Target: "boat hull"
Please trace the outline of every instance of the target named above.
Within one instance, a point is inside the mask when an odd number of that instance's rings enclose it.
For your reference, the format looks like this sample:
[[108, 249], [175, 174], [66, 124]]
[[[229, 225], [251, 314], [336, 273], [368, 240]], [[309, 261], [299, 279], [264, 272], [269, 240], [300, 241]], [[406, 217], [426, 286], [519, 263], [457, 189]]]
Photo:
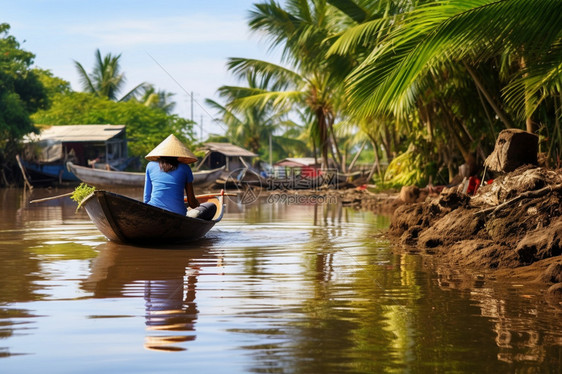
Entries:
[[30, 173], [34, 173], [41, 176], [43, 178], [47, 178], [58, 181], [73, 182], [78, 182], [79, 178], [74, 174], [65, 168], [65, 164], [40, 164], [24, 161], [22, 163], [26, 170]]
[[217, 213], [211, 221], [188, 217], [164, 210], [118, 194], [98, 190], [94, 192], [83, 201], [82, 205], [90, 218], [99, 230], [111, 241], [141, 245], [146, 244], [173, 244], [189, 242], [201, 238], [218, 222], [222, 219], [223, 209], [222, 197], [207, 200], [217, 205]]
[[[69, 162], [67, 165], [68, 170], [73, 174], [81, 181], [87, 184], [100, 188], [111, 188], [115, 187], [134, 188], [140, 188], [144, 187], [145, 177], [145, 173], [137, 172], [132, 172], [110, 171], [101, 169], [97, 169], [79, 166]], [[202, 186], [213, 183], [223, 170], [223, 168], [213, 170], [193, 172], [194, 179], [193, 184], [196, 186]]]

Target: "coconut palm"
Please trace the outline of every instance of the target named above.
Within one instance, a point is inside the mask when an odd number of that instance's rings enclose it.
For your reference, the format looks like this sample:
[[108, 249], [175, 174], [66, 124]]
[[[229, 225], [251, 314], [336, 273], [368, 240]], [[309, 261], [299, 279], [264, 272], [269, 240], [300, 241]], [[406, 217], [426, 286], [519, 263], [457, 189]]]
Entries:
[[[229, 91], [238, 93], [229, 104], [243, 109], [255, 106], [271, 105], [282, 110], [294, 107], [303, 108], [311, 114], [314, 119], [314, 134], [318, 135], [317, 144], [321, 152], [323, 165], [327, 167], [329, 152], [339, 153], [333, 129], [333, 125], [344, 104], [341, 90], [344, 76], [351, 68], [349, 57], [335, 55], [330, 58], [325, 57], [333, 36], [343, 30], [343, 16], [337, 9], [328, 5], [325, 0], [300, 1], [296, 0], [288, 0], [284, 7], [272, 1], [255, 4], [250, 14], [250, 27], [253, 31], [265, 33], [269, 40], [272, 48], [279, 46], [282, 50], [282, 62], [290, 67], [264, 61], [244, 58], [231, 58], [228, 63], [229, 70], [241, 78], [255, 74], [268, 83], [267, 88], [229, 87]], [[336, 155], [335, 159], [338, 164], [340, 157]]]
[[[358, 12], [346, 12], [359, 23], [345, 31], [332, 47], [330, 53], [353, 54], [361, 59], [361, 63], [347, 79], [347, 90], [350, 110], [358, 117], [389, 115], [397, 116], [401, 122], [416, 119], [427, 124], [426, 135], [431, 140], [433, 132], [437, 131], [456, 144], [466, 163], [475, 164], [473, 151], [481, 158], [485, 152], [480, 145], [481, 138], [495, 136], [499, 119], [504, 127], [513, 127], [515, 123], [525, 120], [528, 131], [536, 130], [531, 115], [540, 113], [546, 123], [560, 117], [556, 99], [560, 94], [560, 78], [562, 11], [560, 1], [500, 0], [461, 0], [420, 2], [382, 0], [373, 2], [394, 11], [368, 17], [355, 17]], [[362, 4], [351, 0], [329, 0], [342, 10], [359, 8], [348, 4]], [[558, 127], [544, 126], [547, 132], [560, 139]], [[443, 149], [449, 148], [449, 143], [441, 143]], [[391, 3], [401, 3], [401, 6], [392, 8]], [[550, 119], [543, 113], [552, 113]]]
[[[288, 111], [274, 110], [270, 104], [249, 107], [230, 105], [233, 101], [244, 98], [244, 91], [236, 87], [223, 86], [219, 88], [219, 95], [227, 100], [227, 104], [223, 105], [211, 99], [207, 99], [206, 103], [220, 114], [220, 121], [228, 126], [225, 136], [232, 141], [245, 147], [255, 153], [269, 156], [269, 150], [266, 152], [267, 147], [270, 140], [272, 141], [272, 148], [279, 154], [283, 154], [287, 152], [286, 147], [294, 148], [299, 146], [301, 142], [297, 140], [290, 141], [283, 136], [278, 136], [274, 133], [283, 131], [288, 132], [295, 127], [295, 124], [286, 117]], [[258, 85], [267, 85], [267, 82], [259, 81], [257, 75], [250, 75], [248, 78], [248, 89], [260, 89]]]
[[138, 93], [138, 100], [146, 106], [153, 108], [158, 108], [169, 114], [172, 112], [176, 104], [175, 102], [170, 99], [174, 96], [174, 93], [170, 93], [162, 90], [157, 90], [153, 85], [149, 84], [145, 84], [139, 88]]
[[101, 97], [105, 97], [115, 101], [125, 101], [134, 97], [138, 91], [145, 83], [139, 84], [118, 100], [117, 98], [119, 93], [125, 85], [126, 81], [125, 75], [121, 72], [121, 68], [119, 64], [119, 60], [122, 54], [116, 55], [108, 54], [102, 57], [99, 48], [95, 52], [96, 59], [93, 72], [89, 75], [81, 63], [74, 61], [84, 90], [87, 92], [93, 93]]
[[[507, 71], [508, 88], [504, 93], [514, 107], [515, 119], [528, 118], [536, 108], [537, 99], [545, 86], [553, 87], [561, 80], [560, 65], [562, 58], [562, 4], [557, 0], [451, 0], [433, 2], [419, 6], [412, 10], [392, 17], [392, 27], [386, 30], [386, 35], [348, 79], [350, 105], [358, 112], [363, 114], [392, 111], [398, 113], [415, 104], [417, 98], [423, 90], [420, 81], [438, 65], [453, 64], [462, 65], [472, 77], [481, 90], [486, 93], [482, 79], [478, 77], [477, 67], [499, 57], [505, 61], [518, 62], [517, 70]], [[375, 27], [381, 23], [374, 20], [346, 32], [331, 51], [345, 52], [363, 40], [377, 38], [380, 28]], [[513, 121], [490, 102], [499, 117], [511, 125]], [[486, 95], [489, 102], [493, 95]]]

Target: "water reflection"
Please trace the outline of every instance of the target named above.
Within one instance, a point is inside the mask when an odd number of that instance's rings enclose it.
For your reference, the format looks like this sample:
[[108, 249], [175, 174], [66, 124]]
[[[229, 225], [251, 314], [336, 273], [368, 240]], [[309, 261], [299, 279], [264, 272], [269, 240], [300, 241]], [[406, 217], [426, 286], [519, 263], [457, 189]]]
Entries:
[[376, 234], [388, 225], [388, 218], [327, 204], [302, 206], [262, 203], [247, 206], [229, 200], [225, 219], [210, 232], [207, 238], [189, 247], [152, 249], [119, 245], [108, 242], [71, 201], [27, 206], [20, 194], [0, 192], [0, 343], [1, 371], [16, 372], [22, 367], [39, 372], [48, 361], [55, 371], [68, 364], [68, 370], [83, 368], [86, 358], [91, 372], [116, 371], [122, 372], [159, 371], [164, 367], [174, 371], [208, 372], [210, 362], [215, 373], [252, 372], [349, 373], [398, 372], [561, 372], [562, 328], [559, 311], [546, 305], [539, 292], [490, 281], [487, 274], [482, 275], [425, 266], [426, 256], [396, 253]]
[[82, 284], [83, 289], [93, 293], [94, 298], [109, 298], [135, 296], [142, 292], [145, 302], [145, 323], [147, 332], [144, 345], [148, 349], [172, 351], [179, 351], [187, 349], [179, 343], [196, 340], [195, 328], [199, 312], [196, 301], [196, 287], [199, 274], [207, 268], [215, 268], [220, 265], [220, 257], [210, 253], [209, 248], [213, 241], [202, 239], [194, 248], [170, 249], [162, 249], [138, 248], [114, 244], [109, 242], [98, 247], [99, 255], [92, 263], [91, 274]]
[[491, 322], [491, 329], [494, 334], [494, 341], [497, 347], [497, 360], [512, 365], [522, 371], [534, 372], [531, 367], [549, 367], [555, 372], [562, 372], [562, 363], [560, 359], [562, 343], [562, 321], [558, 318], [551, 319], [562, 311], [559, 307], [550, 305], [544, 297], [543, 291], [532, 284], [528, 285], [517, 284], [510, 282], [497, 282], [492, 271], [480, 271], [472, 273], [467, 273], [438, 265], [435, 269], [439, 288], [446, 290], [459, 290], [479, 308], [480, 315]]

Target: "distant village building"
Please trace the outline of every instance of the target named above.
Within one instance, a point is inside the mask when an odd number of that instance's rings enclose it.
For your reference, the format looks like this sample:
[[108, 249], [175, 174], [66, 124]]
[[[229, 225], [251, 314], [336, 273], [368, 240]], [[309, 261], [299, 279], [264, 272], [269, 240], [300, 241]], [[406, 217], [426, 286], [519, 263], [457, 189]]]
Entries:
[[89, 161], [101, 158], [108, 161], [120, 160], [127, 157], [127, 153], [126, 130], [125, 125], [69, 125], [65, 126], [52, 126], [41, 131], [38, 135], [34, 134], [27, 135], [24, 140], [26, 144], [26, 159], [33, 158], [37, 161], [46, 163], [60, 160], [70, 155], [74, 158], [74, 162], [79, 165], [87, 165]]
[[123, 169], [128, 164], [126, 129], [125, 125], [115, 125], [103, 124], [101, 125], [76, 125], [54, 126], [44, 129], [38, 134], [29, 134], [24, 137], [24, 165], [28, 171], [34, 172], [61, 180], [78, 180], [75, 176], [66, 169], [66, 162], [71, 160], [75, 165], [119, 169]]
[[303, 157], [301, 158], [286, 158], [274, 163], [273, 168], [273, 173], [274, 177], [279, 178], [286, 178], [291, 176], [312, 177], [317, 176], [320, 172], [321, 164], [311, 157]]
[[225, 166], [225, 171], [233, 171], [237, 169], [251, 168], [253, 158], [257, 157], [258, 155], [241, 147], [228, 143], [221, 143], [211, 142], [205, 144], [203, 148], [206, 152], [206, 154], [199, 165], [198, 169], [215, 169]]

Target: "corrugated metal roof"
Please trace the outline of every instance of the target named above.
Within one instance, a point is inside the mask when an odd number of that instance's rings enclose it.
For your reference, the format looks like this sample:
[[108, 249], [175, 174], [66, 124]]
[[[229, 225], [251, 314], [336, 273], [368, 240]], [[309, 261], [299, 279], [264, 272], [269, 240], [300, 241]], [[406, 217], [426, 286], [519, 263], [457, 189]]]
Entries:
[[205, 143], [204, 149], [211, 151], [222, 153], [226, 156], [256, 157], [258, 155], [241, 147], [234, 145], [230, 143], [210, 143]]
[[106, 141], [110, 139], [124, 131], [125, 125], [106, 125], [78, 125], [52, 126], [41, 131], [39, 135], [31, 134], [25, 137], [27, 141], [36, 141], [51, 140], [57, 142], [81, 142]]
[[319, 165], [319, 163], [315, 162], [315, 159], [311, 157], [303, 157], [301, 158], [286, 158], [279, 161], [274, 164], [277, 166], [300, 167], [305, 166], [312, 166]]

